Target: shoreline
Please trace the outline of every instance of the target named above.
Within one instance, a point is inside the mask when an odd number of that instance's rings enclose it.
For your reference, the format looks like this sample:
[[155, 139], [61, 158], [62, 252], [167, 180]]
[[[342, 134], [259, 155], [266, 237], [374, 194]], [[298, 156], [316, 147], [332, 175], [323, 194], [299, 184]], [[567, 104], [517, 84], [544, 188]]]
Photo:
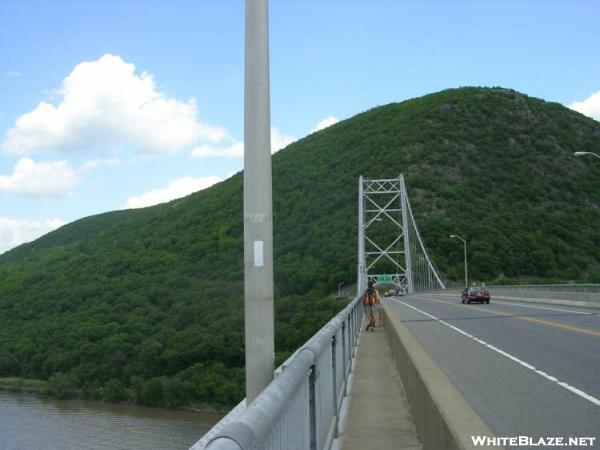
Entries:
[[228, 413], [231, 408], [213, 406], [209, 404], [192, 404], [180, 407], [150, 406], [128, 400], [116, 402], [112, 402], [96, 398], [91, 398], [84, 396], [82, 389], [75, 389], [72, 396], [64, 398], [47, 393], [48, 386], [48, 382], [43, 380], [17, 378], [15, 377], [7, 377], [5, 378], [0, 378], [0, 392], [23, 393], [58, 400], [79, 400], [109, 404], [129, 404], [141, 407], [155, 409], [161, 409], [177, 411], [183, 411], [192, 413], [218, 415], [224, 415]]

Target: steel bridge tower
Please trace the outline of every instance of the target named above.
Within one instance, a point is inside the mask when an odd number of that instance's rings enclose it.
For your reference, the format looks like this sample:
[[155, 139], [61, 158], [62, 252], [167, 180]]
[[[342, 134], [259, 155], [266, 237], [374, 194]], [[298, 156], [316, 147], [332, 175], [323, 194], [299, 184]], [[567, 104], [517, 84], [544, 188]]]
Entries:
[[413, 217], [404, 182], [404, 178], [401, 173], [397, 179], [370, 179], [359, 176], [358, 245], [358, 266], [357, 289], [359, 294], [365, 290], [368, 279], [373, 279], [378, 283], [390, 283], [405, 293], [411, 294], [445, 287], [430, 259], [422, 240]]

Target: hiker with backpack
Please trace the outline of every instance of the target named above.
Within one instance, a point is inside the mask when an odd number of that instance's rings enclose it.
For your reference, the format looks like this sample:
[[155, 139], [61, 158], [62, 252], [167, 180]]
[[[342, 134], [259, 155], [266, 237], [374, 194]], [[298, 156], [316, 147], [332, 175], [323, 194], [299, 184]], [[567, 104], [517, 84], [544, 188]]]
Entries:
[[378, 291], [374, 287], [374, 280], [369, 280], [367, 289], [363, 295], [363, 306], [365, 311], [365, 315], [367, 320], [365, 331], [373, 331], [376, 326], [375, 313], [380, 304], [380, 300]]

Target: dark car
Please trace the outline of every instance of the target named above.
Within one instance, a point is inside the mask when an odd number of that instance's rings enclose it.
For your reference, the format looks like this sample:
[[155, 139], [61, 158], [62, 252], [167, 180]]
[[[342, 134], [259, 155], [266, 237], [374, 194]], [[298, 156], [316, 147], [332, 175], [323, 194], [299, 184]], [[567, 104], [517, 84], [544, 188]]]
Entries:
[[488, 290], [483, 287], [472, 287], [463, 290], [461, 297], [461, 303], [472, 303], [470, 302], [490, 303], [490, 294]]

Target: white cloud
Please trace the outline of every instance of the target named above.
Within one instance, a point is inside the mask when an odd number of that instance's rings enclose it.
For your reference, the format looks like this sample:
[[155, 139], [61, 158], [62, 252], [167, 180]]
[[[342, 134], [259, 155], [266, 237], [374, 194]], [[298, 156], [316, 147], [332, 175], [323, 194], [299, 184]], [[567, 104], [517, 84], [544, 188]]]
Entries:
[[104, 159], [95, 159], [87, 161], [81, 165], [80, 170], [84, 172], [88, 172], [93, 170], [101, 166], [115, 166], [120, 165], [121, 161], [119, 158], [106, 158]]
[[296, 141], [298, 139], [294, 136], [290, 135], [286, 135], [280, 132], [277, 128], [273, 127], [271, 130], [271, 153], [275, 153], [283, 148]]
[[57, 161], [41, 162], [37, 163], [29, 158], [21, 158], [15, 166], [11, 175], [0, 175], [0, 192], [7, 192], [37, 196], [48, 197], [55, 197], [65, 195], [69, 193], [69, 189], [73, 187], [77, 181], [77, 176], [67, 161]]
[[151, 206], [161, 203], [164, 203], [185, 196], [197, 191], [207, 188], [223, 180], [218, 176], [212, 176], [195, 178], [188, 176], [176, 180], [172, 182], [165, 188], [154, 189], [139, 196], [135, 196], [128, 199], [123, 207], [124, 209], [135, 208], [139, 208]]
[[[194, 158], [208, 158], [212, 157], [223, 158], [242, 158], [244, 154], [244, 142], [235, 140], [230, 138], [230, 145], [223, 147], [219, 147], [209, 144], [202, 145], [195, 148], [190, 152], [190, 156]], [[295, 136], [282, 134], [277, 128], [273, 127], [271, 130], [271, 154], [275, 153], [298, 139]]]
[[191, 152], [191, 156], [194, 158], [206, 158], [213, 157], [230, 158], [234, 158], [243, 157], [244, 147], [244, 143], [240, 141], [234, 141], [231, 145], [222, 148], [218, 148], [213, 145], [207, 144], [194, 148]]
[[59, 219], [55, 219], [43, 221], [26, 220], [12, 219], [0, 217], [0, 253], [4, 252], [21, 244], [32, 241], [45, 234], [67, 223], [66, 221]]
[[327, 116], [327, 117], [321, 120], [311, 131], [311, 133], [313, 133], [321, 130], [326, 128], [339, 122], [339, 119], [334, 116]]
[[591, 95], [583, 101], [579, 102], [577, 101], [573, 103], [568, 107], [583, 114], [587, 116], [595, 119], [600, 121], [600, 90]]
[[22, 73], [12, 70], [8, 70], [10, 71], [5, 72], [5, 77], [8, 78], [20, 78], [22, 77]]
[[118, 56], [106, 54], [97, 60], [78, 64], [62, 83], [62, 87], [56, 92], [61, 99], [57, 106], [42, 101], [34, 110], [20, 116], [13, 127], [7, 133], [1, 147], [3, 151], [10, 154], [27, 155], [39, 150], [71, 151], [90, 150], [112, 150], [126, 147], [147, 155], [167, 153], [173, 153], [200, 140], [218, 142], [226, 136], [226, 132], [221, 128], [199, 121], [196, 103], [193, 98], [185, 102], [170, 98], [157, 91], [153, 76], [145, 71], [136, 76], [134, 64], [127, 63]]

